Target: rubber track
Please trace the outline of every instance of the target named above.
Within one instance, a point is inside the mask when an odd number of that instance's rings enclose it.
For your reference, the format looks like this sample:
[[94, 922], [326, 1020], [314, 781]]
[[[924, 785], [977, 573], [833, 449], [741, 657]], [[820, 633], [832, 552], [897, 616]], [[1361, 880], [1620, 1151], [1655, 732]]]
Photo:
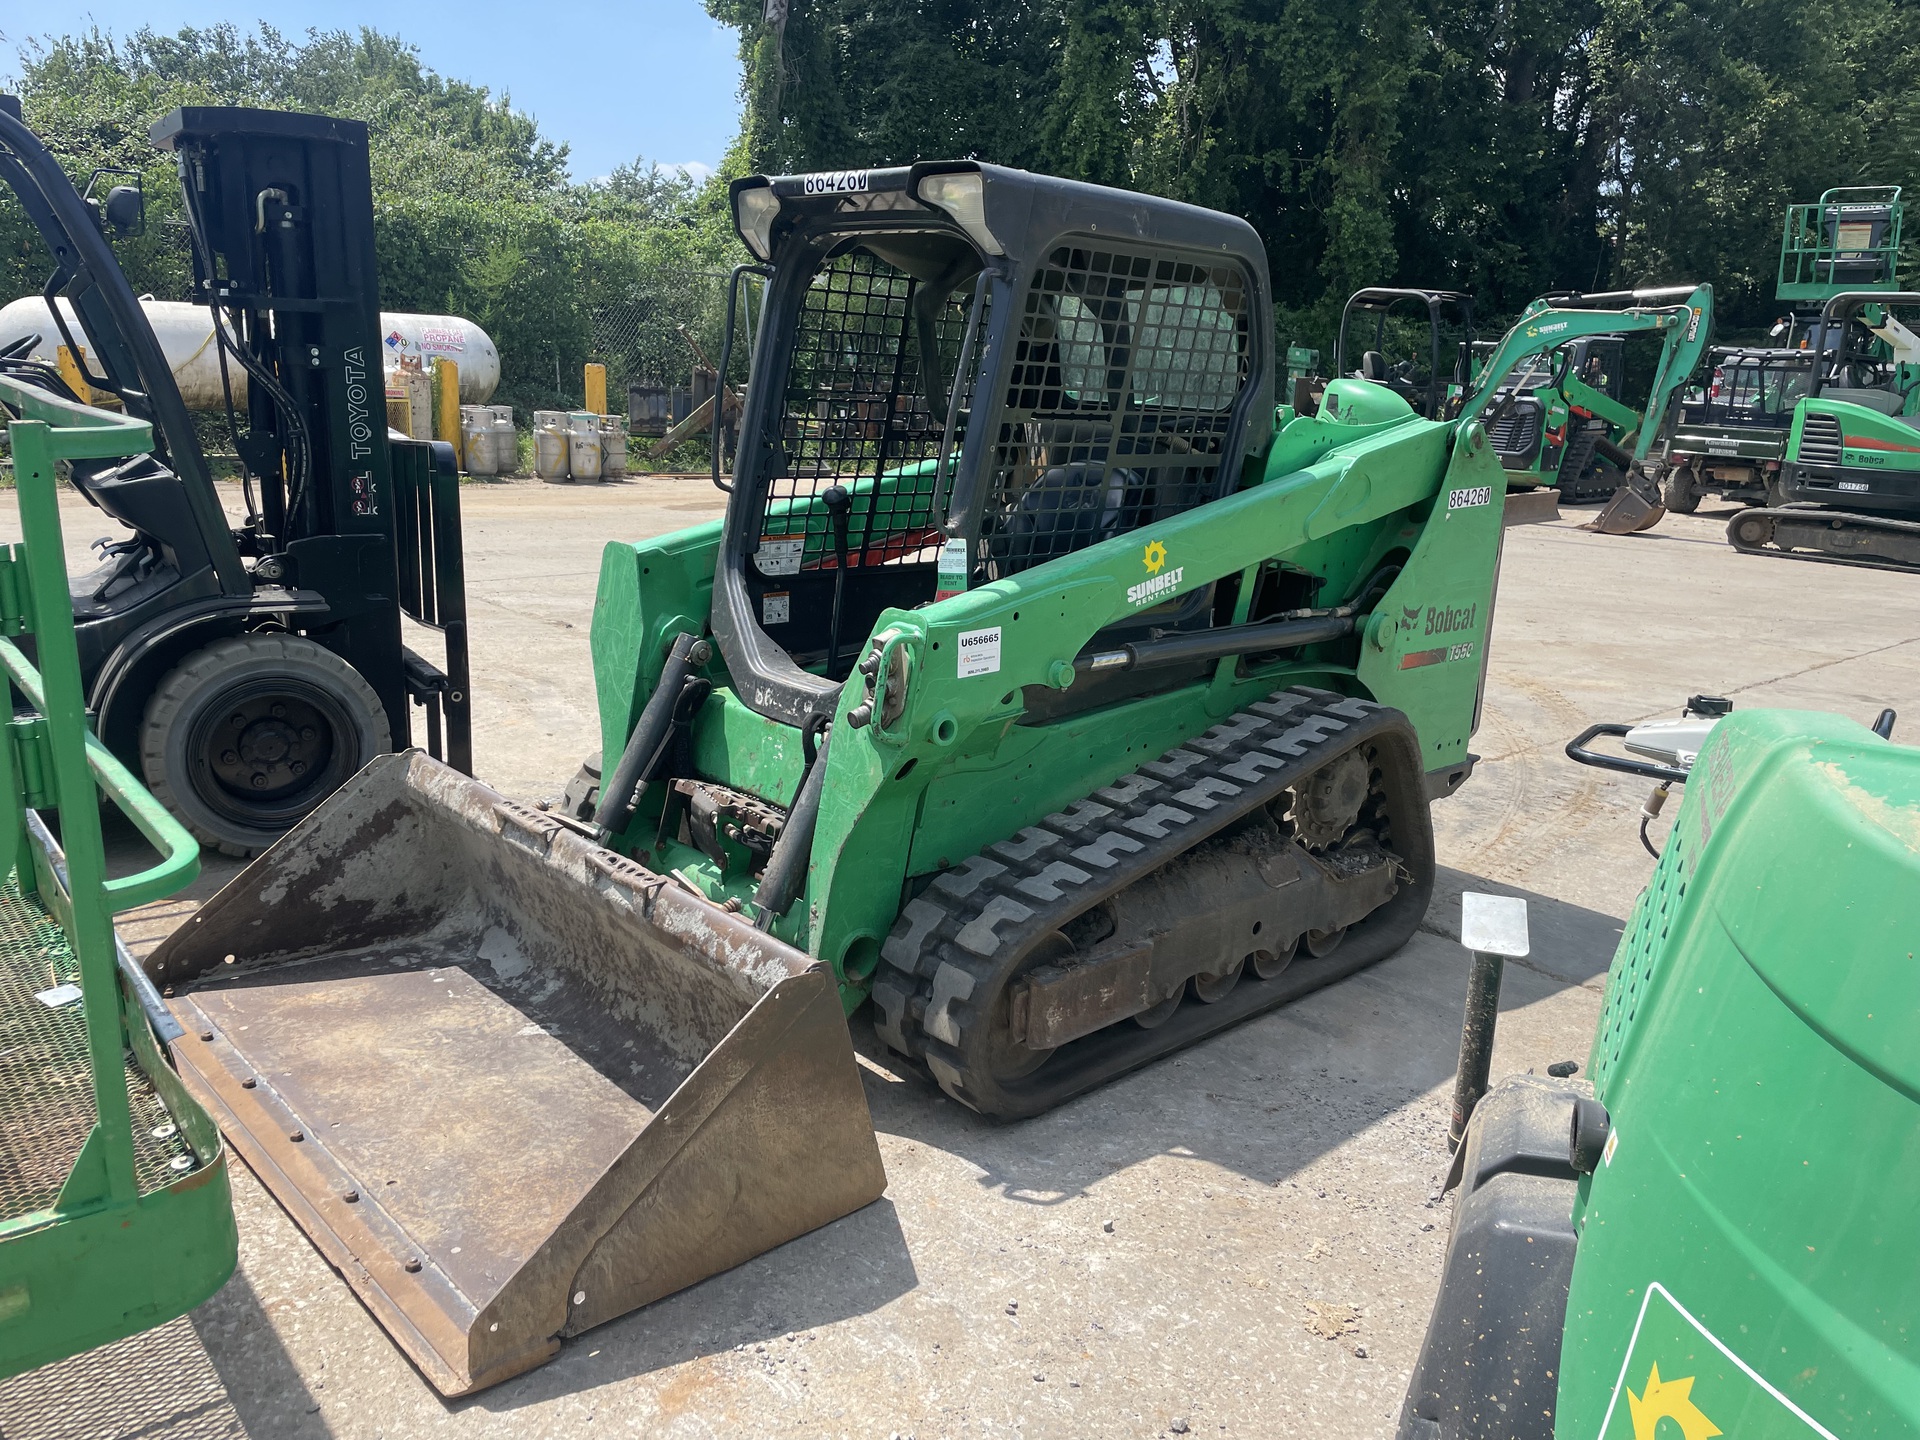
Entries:
[[1603, 495], [1610, 497], [1618, 484], [1607, 485], [1597, 477], [1589, 484], [1584, 473], [1592, 460], [1601, 434], [1599, 428], [1584, 423], [1565, 451], [1557, 474], [1562, 495], [1570, 503]]
[[1840, 520], [1846, 526], [1895, 532], [1920, 536], [1920, 523], [1827, 509], [1811, 505], [1803, 508], [1794, 506], [1745, 510], [1728, 522], [1727, 541], [1738, 553], [1907, 573], [1920, 573], [1920, 565], [1910, 565], [1883, 558], [1856, 558], [1817, 551], [1781, 549], [1771, 543], [1757, 546], [1745, 544], [1736, 538], [1736, 527], [1756, 516], [1774, 520], [1805, 521], [1811, 519]]
[[[1412, 732], [1401, 713], [1370, 701], [1306, 687], [1277, 691], [1165, 754], [941, 875], [905, 906], [886, 942], [872, 991], [876, 1031], [893, 1049], [923, 1060], [944, 1091], [977, 1111], [1004, 1116], [1036, 1113], [1106, 1080], [1389, 954], [1409, 937], [1425, 908], [1433, 865], [1430, 821], [1423, 792], [1417, 810], [1419, 834], [1392, 837], [1410, 888], [1422, 896], [1393, 927], [1407, 933], [1346, 942], [1325, 960], [1300, 956], [1276, 979], [1261, 982], [1249, 973], [1226, 999], [1212, 1005], [1187, 1004], [1161, 1027], [1148, 1031], [1123, 1021], [1073, 1044], [1084, 1047], [1108, 1036], [1107, 1055], [1050, 1083], [1023, 1088], [1020, 1098], [973, 1081], [962, 1070], [963, 1035], [989, 1020], [998, 975], [1035, 939], [1158, 868], [1283, 792], [1390, 721]], [[1390, 900], [1360, 924], [1367, 925], [1396, 904]]]

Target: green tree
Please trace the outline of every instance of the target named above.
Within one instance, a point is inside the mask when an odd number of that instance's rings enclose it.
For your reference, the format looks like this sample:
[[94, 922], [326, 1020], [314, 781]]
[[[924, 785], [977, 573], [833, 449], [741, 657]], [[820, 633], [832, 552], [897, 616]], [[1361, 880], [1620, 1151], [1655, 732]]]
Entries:
[[1503, 316], [1546, 291], [1710, 279], [1720, 291], [1722, 328], [1751, 330], [1772, 319], [1774, 261], [1784, 205], [1843, 183], [1905, 183], [1920, 151], [1920, 11], [1905, 0], [1359, 0], [993, 0], [965, 7], [929, 0], [882, 8], [847, 0], [791, 0], [783, 26], [766, 24], [757, 0], [707, 0], [710, 14], [741, 29], [748, 158], [761, 170], [837, 169], [959, 154], [1186, 199], [1243, 215], [1265, 236], [1283, 330], [1325, 348], [1345, 295], [1364, 283], [1451, 287], [1473, 292], [1482, 316]]
[[[172, 159], [147, 140], [151, 123], [181, 104], [225, 104], [292, 109], [361, 119], [370, 126], [377, 251], [383, 308], [463, 314], [487, 327], [500, 349], [503, 374], [499, 398], [524, 409], [578, 403], [580, 364], [595, 355], [595, 317], [669, 285], [657, 277], [721, 270], [741, 254], [726, 217], [724, 177], [699, 185], [636, 160], [599, 185], [575, 184], [567, 171], [567, 153], [503, 95], [438, 75], [403, 40], [374, 32], [312, 31], [295, 40], [266, 25], [250, 32], [224, 25], [163, 35], [146, 28], [118, 39], [98, 30], [31, 43], [21, 52], [19, 88], [27, 120], [79, 183], [102, 165], [139, 171], [148, 200], [148, 232], [116, 247], [135, 289], [183, 299], [191, 292], [191, 264]], [[0, 280], [13, 295], [39, 290], [50, 265], [37, 236], [9, 195], [0, 201]]]

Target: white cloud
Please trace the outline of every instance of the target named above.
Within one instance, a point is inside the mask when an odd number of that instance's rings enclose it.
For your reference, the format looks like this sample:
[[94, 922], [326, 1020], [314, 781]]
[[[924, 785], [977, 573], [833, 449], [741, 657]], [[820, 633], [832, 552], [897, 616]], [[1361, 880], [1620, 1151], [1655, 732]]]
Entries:
[[678, 171], [696, 184], [703, 183], [715, 174], [717, 167], [700, 161], [691, 161], [678, 163], [662, 163], [657, 168], [667, 171]]

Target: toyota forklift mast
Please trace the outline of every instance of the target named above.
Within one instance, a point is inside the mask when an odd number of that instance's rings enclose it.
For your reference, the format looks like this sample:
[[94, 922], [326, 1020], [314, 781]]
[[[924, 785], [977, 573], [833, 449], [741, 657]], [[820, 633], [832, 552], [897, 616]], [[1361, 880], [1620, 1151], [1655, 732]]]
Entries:
[[311, 588], [329, 597], [327, 646], [366, 676], [379, 697], [397, 746], [404, 748], [409, 731], [409, 704], [402, 676], [392, 470], [388, 446], [369, 163], [364, 124], [328, 117], [215, 108], [185, 108], [170, 113], [153, 128], [154, 143], [176, 156], [193, 237], [195, 299], [210, 306], [223, 350], [249, 373], [247, 429], [237, 440], [247, 469], [261, 483], [260, 510], [234, 538], [257, 558], [255, 577], [288, 588]]

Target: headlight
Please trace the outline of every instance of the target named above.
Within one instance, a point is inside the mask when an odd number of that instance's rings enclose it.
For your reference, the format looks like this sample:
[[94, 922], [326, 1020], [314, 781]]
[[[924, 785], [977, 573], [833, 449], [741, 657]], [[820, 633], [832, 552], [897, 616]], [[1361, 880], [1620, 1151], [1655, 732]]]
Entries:
[[762, 262], [771, 262], [771, 230], [780, 210], [780, 202], [770, 187], [763, 183], [738, 189], [733, 198], [736, 229], [744, 243]]
[[925, 203], [943, 210], [960, 225], [983, 251], [996, 256], [1004, 254], [1003, 248], [986, 224], [984, 214], [984, 176], [977, 171], [933, 174], [922, 178], [917, 187], [918, 198]]

